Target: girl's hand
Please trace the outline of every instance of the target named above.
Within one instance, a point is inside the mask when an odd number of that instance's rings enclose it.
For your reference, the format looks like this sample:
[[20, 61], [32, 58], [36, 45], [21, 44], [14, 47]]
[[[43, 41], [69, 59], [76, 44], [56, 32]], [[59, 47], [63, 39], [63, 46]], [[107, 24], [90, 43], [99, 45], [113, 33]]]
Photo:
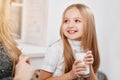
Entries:
[[85, 73], [84, 72], [86, 69], [86, 65], [81, 62], [82, 61], [77, 60], [75, 61], [74, 62], [74, 63], [72, 67], [72, 70], [68, 73], [70, 73], [71, 79], [74, 79], [78, 77], [78, 75], [84, 75]]
[[87, 51], [87, 54], [84, 59], [85, 64], [92, 65], [94, 61], [93, 54], [92, 56], [92, 51]]

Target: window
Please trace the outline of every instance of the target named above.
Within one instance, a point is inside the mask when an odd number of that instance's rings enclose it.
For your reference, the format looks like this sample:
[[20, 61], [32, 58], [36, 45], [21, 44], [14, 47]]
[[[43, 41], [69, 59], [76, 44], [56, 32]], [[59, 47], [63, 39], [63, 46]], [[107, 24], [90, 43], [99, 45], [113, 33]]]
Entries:
[[48, 4], [47, 5], [48, 1], [46, 0], [17, 0], [17, 2], [13, 3], [12, 8], [12, 14], [11, 14], [13, 17], [13, 19], [15, 23], [15, 30], [14, 30], [15, 32], [18, 36], [16, 38], [20, 39], [22, 42], [35, 45], [41, 46], [45, 46], [46, 45], [46, 41], [47, 25], [47, 16], [48, 16], [47, 12]]
[[22, 22], [22, 7], [23, 9], [22, 4], [22, 0], [16, 0], [16, 2], [12, 4], [11, 13], [11, 17], [12, 19], [14, 24], [13, 29], [16, 35], [15, 37], [16, 39], [20, 39], [21, 37], [21, 28], [22, 24], [21, 26]]

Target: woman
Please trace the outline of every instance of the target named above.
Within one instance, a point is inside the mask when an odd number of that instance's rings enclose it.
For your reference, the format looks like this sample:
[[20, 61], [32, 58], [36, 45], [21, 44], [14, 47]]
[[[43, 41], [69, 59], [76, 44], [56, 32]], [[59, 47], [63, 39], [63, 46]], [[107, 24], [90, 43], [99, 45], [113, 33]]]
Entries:
[[14, 76], [15, 68], [15, 67], [18, 62], [20, 54], [21, 56], [21, 52], [17, 47], [17, 45], [14, 39], [13, 40], [12, 31], [12, 25], [9, 19], [10, 5], [11, 2], [13, 2], [13, 0], [0, 0], [0, 80], [12, 80]]

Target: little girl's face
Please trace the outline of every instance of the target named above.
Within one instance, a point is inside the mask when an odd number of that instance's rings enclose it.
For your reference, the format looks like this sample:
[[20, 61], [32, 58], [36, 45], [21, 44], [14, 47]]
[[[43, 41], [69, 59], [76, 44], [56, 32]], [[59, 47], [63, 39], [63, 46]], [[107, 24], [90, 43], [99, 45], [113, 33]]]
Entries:
[[82, 33], [83, 25], [82, 17], [78, 9], [74, 7], [70, 9], [66, 11], [66, 12], [63, 19], [63, 24], [62, 29], [64, 34], [68, 39], [77, 40], [81, 40]]

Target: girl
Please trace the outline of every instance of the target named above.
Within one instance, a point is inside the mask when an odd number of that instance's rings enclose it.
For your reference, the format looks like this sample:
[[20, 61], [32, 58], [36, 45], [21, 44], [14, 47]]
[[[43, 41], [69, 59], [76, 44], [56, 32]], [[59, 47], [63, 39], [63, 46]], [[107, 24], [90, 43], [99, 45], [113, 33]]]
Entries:
[[11, 30], [12, 26], [10, 22], [8, 21], [11, 21], [7, 18], [9, 18], [9, 13], [10, 3], [14, 1], [12, 0], [0, 0], [0, 80], [12, 80], [12, 79], [14, 75], [16, 63], [17, 65], [19, 58], [20, 54], [21, 56], [21, 51], [18, 49], [15, 41], [12, 36]]
[[[80, 75], [84, 75], [85, 74], [84, 71], [86, 70], [86, 66], [84, 65], [86, 64], [90, 65], [90, 76], [87, 78], [80, 78], [80, 80], [97, 80], [96, 75], [95, 75], [99, 67], [100, 61], [99, 53], [98, 48], [96, 35], [94, 18], [93, 14], [90, 9], [86, 5], [82, 4], [74, 4], [70, 6], [64, 11], [62, 21], [60, 32], [61, 36], [61, 40], [57, 41], [50, 46], [47, 51], [43, 63], [42, 68], [41, 66], [40, 76], [39, 80], [76, 80], [79, 78], [76, 76]], [[75, 55], [74, 50], [79, 50], [82, 49], [88, 49], [91, 51], [87, 51], [86, 55], [84, 60], [85, 62], [85, 64], [82, 64], [81, 61], [77, 60], [75, 60]]]

